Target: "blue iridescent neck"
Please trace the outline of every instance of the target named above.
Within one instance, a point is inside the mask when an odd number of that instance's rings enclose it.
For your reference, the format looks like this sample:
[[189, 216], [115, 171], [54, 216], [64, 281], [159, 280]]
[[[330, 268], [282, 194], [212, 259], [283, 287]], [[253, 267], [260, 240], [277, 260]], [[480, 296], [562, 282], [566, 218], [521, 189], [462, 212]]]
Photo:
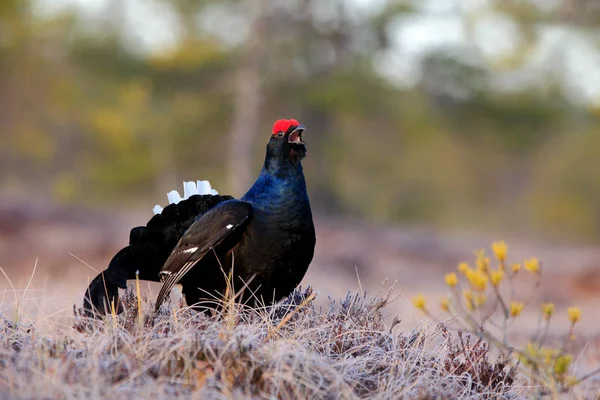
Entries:
[[254, 184], [242, 198], [242, 200], [249, 202], [260, 208], [279, 207], [285, 203], [302, 205], [308, 202], [308, 198], [302, 166], [300, 162], [277, 162], [267, 159], [258, 178]]

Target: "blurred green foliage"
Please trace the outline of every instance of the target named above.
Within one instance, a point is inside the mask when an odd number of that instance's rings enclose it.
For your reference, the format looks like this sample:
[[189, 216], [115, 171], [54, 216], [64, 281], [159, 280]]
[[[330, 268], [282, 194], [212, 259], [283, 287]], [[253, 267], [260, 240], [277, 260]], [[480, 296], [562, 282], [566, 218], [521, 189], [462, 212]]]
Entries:
[[[560, 76], [548, 63], [531, 66], [530, 59], [542, 38], [544, 24], [561, 27], [582, 36], [598, 37], [599, 8], [540, 8], [523, 1], [491, 1], [476, 12], [466, 8], [459, 12], [467, 36], [464, 44], [437, 47], [420, 60], [418, 85], [411, 87], [398, 86], [380, 74], [373, 61], [393, 50], [394, 29], [424, 11], [415, 1], [389, 1], [382, 9], [358, 15], [345, 1], [264, 2], [252, 48], [246, 38], [244, 20], [254, 2], [161, 0], [174, 13], [181, 35], [173, 47], [151, 52], [139, 49], [125, 33], [136, 30], [118, 15], [120, 2], [107, 1], [105, 14], [90, 20], [71, 10], [51, 15], [37, 14], [34, 0], [9, 0], [0, 2], [0, 176], [3, 191], [22, 191], [55, 201], [127, 207], [150, 206], [183, 179], [210, 179], [218, 190], [227, 192], [228, 137], [236, 104], [235, 73], [250, 60], [261, 79], [261, 104], [256, 106], [262, 134], [247, 151], [253, 153], [252, 175], [257, 175], [272, 121], [282, 117], [295, 117], [307, 125], [308, 158], [304, 165], [316, 210], [377, 220], [465, 226], [488, 224], [516, 230], [591, 239], [600, 237], [600, 114], [591, 105], [571, 99]], [[509, 17], [520, 37], [512, 53], [487, 57], [477, 46], [475, 25], [489, 14]], [[223, 26], [240, 27], [232, 42], [198, 23], [205, 16], [224, 15]], [[538, 83], [519, 81], [519, 72], [532, 69]]]

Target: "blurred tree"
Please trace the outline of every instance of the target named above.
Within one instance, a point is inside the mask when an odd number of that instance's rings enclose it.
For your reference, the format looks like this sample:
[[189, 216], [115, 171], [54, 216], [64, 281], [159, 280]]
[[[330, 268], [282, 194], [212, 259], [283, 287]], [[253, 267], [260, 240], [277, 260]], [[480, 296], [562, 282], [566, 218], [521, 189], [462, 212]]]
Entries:
[[229, 182], [228, 190], [235, 196], [242, 196], [249, 187], [253, 180], [252, 163], [254, 146], [259, 137], [262, 96], [263, 78], [261, 71], [262, 60], [266, 54], [265, 42], [267, 41], [267, 34], [265, 18], [268, 4], [267, 0], [253, 0], [249, 6], [249, 30], [247, 39], [244, 45], [237, 54], [236, 69], [234, 79], [234, 96], [232, 122], [229, 135], [228, 178]]
[[177, 37], [170, 46], [148, 51], [136, 41], [137, 27], [131, 24], [130, 3], [112, 0], [93, 18], [68, 10], [51, 16], [37, 13], [34, 0], [0, 3], [0, 176], [3, 190], [19, 190], [64, 201], [104, 204], [153, 203], [180, 180], [211, 179], [219, 190], [241, 195], [258, 171], [273, 119], [295, 117], [308, 126], [309, 157], [305, 165], [315, 209], [379, 220], [469, 225], [486, 222], [524, 229], [596, 237], [600, 235], [598, 201], [594, 171], [600, 168], [592, 150], [600, 125], [593, 102], [574, 87], [571, 43], [584, 43], [590, 61], [599, 56], [598, 25], [600, 11], [593, 1], [573, 0], [555, 5], [526, 0], [491, 0], [476, 6], [458, 6], [451, 12], [462, 22], [464, 41], [432, 48], [421, 58], [416, 86], [404, 86], [381, 75], [376, 63], [385, 54], [400, 54], [396, 29], [433, 13], [427, 2], [384, 0], [365, 8], [344, 0], [249, 1], [218, 0], [152, 0], [167, 10]]

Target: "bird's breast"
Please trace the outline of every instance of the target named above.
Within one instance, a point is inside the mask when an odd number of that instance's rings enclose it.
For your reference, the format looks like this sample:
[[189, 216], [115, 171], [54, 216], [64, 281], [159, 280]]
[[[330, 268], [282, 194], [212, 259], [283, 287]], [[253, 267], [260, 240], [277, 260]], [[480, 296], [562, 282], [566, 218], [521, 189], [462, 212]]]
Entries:
[[315, 233], [311, 212], [290, 209], [286, 212], [257, 210], [240, 244], [239, 253], [245, 253], [243, 269], [254, 272], [260, 272], [268, 274], [275, 270], [307, 268], [313, 256], [315, 243]]

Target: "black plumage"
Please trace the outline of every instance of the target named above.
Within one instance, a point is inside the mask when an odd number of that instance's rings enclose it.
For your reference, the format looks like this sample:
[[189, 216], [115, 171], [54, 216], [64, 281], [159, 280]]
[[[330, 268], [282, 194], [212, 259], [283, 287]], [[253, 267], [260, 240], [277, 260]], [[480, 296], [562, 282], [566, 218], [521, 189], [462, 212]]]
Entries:
[[84, 306], [88, 311], [94, 307], [102, 312], [106, 303], [118, 299], [117, 287], [125, 287], [127, 279], [134, 279], [137, 270], [141, 279], [164, 282], [156, 302], [157, 310], [174, 285], [180, 283], [188, 305], [213, 308], [226, 291], [227, 276], [231, 275], [234, 290], [243, 292], [237, 301], [246, 302], [272, 303], [288, 295], [302, 280], [313, 257], [316, 239], [311, 210], [301, 163], [307, 151], [301, 137], [304, 127], [294, 120], [281, 120], [276, 122], [267, 149], [264, 165], [256, 182], [240, 200], [235, 200], [230, 196], [193, 196], [186, 200], [167, 206], [162, 212], [151, 219], [146, 226], [131, 229], [130, 244], [115, 255], [108, 268], [93, 281], [86, 292]]
[[118, 288], [125, 289], [127, 280], [135, 279], [138, 271], [140, 280], [159, 281], [159, 272], [175, 246], [186, 231], [199, 216], [219, 203], [234, 198], [230, 196], [208, 195], [194, 195], [185, 200], [166, 206], [160, 214], [154, 215], [146, 225], [133, 228], [130, 232], [129, 245], [120, 250], [111, 260], [107, 269], [94, 278], [86, 291], [83, 304], [88, 315], [92, 315], [94, 310], [103, 315], [110, 307], [111, 301], [118, 307]]

